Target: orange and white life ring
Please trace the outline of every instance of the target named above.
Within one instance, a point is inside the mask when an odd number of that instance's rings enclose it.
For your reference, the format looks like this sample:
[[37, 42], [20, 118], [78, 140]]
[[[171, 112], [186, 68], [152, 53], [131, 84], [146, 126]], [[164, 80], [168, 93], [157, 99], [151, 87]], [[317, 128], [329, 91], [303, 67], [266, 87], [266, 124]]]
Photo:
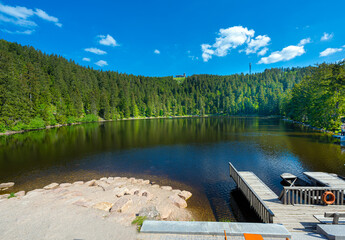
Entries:
[[322, 196], [322, 200], [325, 204], [330, 205], [334, 203], [335, 201], [335, 196], [332, 192], [328, 191], [325, 191]]

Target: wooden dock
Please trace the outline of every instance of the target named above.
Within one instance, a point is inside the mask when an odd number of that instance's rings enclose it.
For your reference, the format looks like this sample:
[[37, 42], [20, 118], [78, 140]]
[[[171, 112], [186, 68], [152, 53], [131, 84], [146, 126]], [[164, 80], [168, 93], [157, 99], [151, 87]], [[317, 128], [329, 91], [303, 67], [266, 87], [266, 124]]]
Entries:
[[244, 171], [237, 171], [230, 162], [230, 175], [234, 180], [239, 188], [247, 198], [251, 206], [256, 212], [263, 222], [268, 223], [277, 223], [282, 224], [291, 232], [300, 232], [311, 231], [316, 228], [316, 224], [320, 222], [315, 219], [314, 215], [324, 215], [325, 212], [345, 212], [345, 205], [327, 205], [290, 204], [283, 204], [275, 193], [252, 172]]
[[323, 172], [304, 172], [304, 176], [305, 175], [313, 182], [319, 185], [330, 187], [341, 188], [345, 188], [345, 181], [337, 176], [335, 175]]

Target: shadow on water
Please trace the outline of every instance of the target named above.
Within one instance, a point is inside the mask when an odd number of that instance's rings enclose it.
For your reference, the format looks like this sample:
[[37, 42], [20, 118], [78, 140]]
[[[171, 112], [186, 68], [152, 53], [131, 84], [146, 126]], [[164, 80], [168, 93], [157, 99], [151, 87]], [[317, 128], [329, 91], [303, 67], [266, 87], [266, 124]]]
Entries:
[[228, 162], [231, 161], [238, 170], [252, 171], [279, 195], [281, 190], [279, 174], [289, 171], [299, 177], [303, 177], [303, 171], [325, 171], [345, 175], [345, 154], [338, 145], [333, 144], [333, 139], [326, 135], [282, 121], [278, 118], [238, 117], [220, 117], [218, 118], [193, 118], [140, 120], [85, 124], [0, 137], [0, 182], [12, 181], [17, 182], [13, 191], [24, 189], [29, 190], [42, 187], [52, 182], [69, 182], [109, 176], [123, 176], [149, 179], [163, 185], [171, 185], [175, 188], [190, 190], [194, 195], [189, 201], [189, 208], [196, 212], [196, 220], [236, 220], [257, 221], [247, 211], [247, 206], [242, 204], [241, 196], [233, 191], [236, 186], [229, 176]]
[[235, 189], [231, 191], [229, 195], [231, 211], [237, 221], [242, 222], [246, 221], [247, 222], [262, 222], [258, 216], [255, 212], [251, 207], [249, 202], [244, 195], [239, 189]]

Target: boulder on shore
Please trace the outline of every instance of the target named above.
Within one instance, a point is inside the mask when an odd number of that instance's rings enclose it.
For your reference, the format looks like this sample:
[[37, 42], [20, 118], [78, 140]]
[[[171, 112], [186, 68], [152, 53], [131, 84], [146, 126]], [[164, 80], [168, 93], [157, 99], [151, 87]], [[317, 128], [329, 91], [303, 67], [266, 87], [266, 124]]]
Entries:
[[52, 183], [44, 187], [45, 190], [49, 190], [57, 188], [59, 185], [58, 183]]
[[150, 207], [145, 207], [141, 208], [141, 209], [138, 214], [138, 216], [146, 217], [147, 219], [151, 220], [155, 220], [159, 218], [160, 217], [160, 213], [159, 212], [155, 206], [148, 206]]
[[121, 197], [125, 195], [125, 194], [129, 192], [128, 188], [124, 187], [115, 187], [113, 191], [116, 197]]
[[97, 203], [94, 205], [92, 207], [97, 209], [109, 212], [113, 205], [112, 203], [106, 202], [100, 202], [98, 203]]
[[111, 211], [112, 212], [116, 211], [119, 212], [124, 212], [132, 205], [133, 201], [131, 198], [120, 198], [120, 199], [116, 201], [114, 205], [112, 206]]
[[169, 198], [177, 207], [182, 208], [186, 208], [187, 206], [187, 205], [186, 201], [177, 195], [171, 195], [173, 196], [169, 196]]
[[13, 182], [9, 182], [7, 183], [1, 183], [0, 186], [0, 190], [5, 190], [9, 188], [14, 186], [16, 184]]
[[180, 196], [182, 199], [187, 200], [192, 196], [192, 195], [193, 194], [188, 191], [183, 191], [179, 193], [178, 196]]
[[20, 197], [25, 196], [25, 191], [20, 191], [16, 193], [15, 194], [16, 197]]

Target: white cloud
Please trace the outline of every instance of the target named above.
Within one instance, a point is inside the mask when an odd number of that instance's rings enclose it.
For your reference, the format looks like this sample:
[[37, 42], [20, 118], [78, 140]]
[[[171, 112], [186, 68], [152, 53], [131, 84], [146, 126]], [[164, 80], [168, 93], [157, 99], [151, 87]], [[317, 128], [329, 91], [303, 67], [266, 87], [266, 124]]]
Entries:
[[2, 22], [6, 23], [10, 23], [21, 27], [32, 28], [37, 26], [37, 24], [35, 22], [28, 20], [23, 19], [9, 18], [1, 14], [0, 15], [0, 23]]
[[226, 29], [220, 29], [218, 33], [219, 36], [216, 38], [215, 43], [211, 45], [209, 44], [201, 44], [202, 56], [205, 63], [214, 56], [222, 57], [227, 55], [231, 50], [243, 45], [247, 44], [247, 48], [244, 50], [240, 50], [240, 52], [245, 51], [246, 54], [255, 53], [261, 49], [267, 46], [271, 39], [266, 35], [260, 35], [254, 38], [255, 31], [242, 26], [233, 26], [235, 27], [230, 27]]
[[266, 48], [265, 46], [262, 50], [257, 53], [258, 56], [262, 56], [266, 54], [268, 50], [267, 46]]
[[213, 54], [214, 54], [214, 50], [211, 49], [212, 46], [208, 44], [202, 44], [201, 46], [202, 50], [203, 54], [202, 52], [202, 57], [204, 62], [208, 62], [209, 59], [211, 59]]
[[103, 60], [99, 60], [99, 61], [95, 63], [97, 65], [101, 67], [106, 66], [109, 64], [107, 62]]
[[260, 59], [259, 64], [263, 63], [266, 64], [275, 63], [281, 61], [287, 61], [292, 59], [305, 53], [304, 46], [295, 46], [291, 45], [289, 46], [284, 48], [280, 51], [278, 51], [271, 53], [268, 57], [264, 57]]
[[0, 3], [0, 12], [1, 12], [12, 17], [17, 18], [26, 19], [34, 15], [34, 11], [25, 7], [18, 6], [14, 7], [6, 5], [4, 5]]
[[82, 60], [88, 62], [92, 61], [90, 60], [92, 59], [84, 57]]
[[326, 41], [332, 39], [334, 35], [333, 33], [330, 34], [325, 32], [324, 33], [320, 40], [322, 41]]
[[62, 26], [61, 22], [60, 24], [58, 18], [48, 15], [45, 11], [36, 8], [35, 10], [35, 14], [42, 19], [43, 19], [50, 22], [54, 22], [56, 26], [61, 27], [62, 27]]
[[303, 39], [299, 42], [298, 46], [305, 46], [303, 45], [307, 44], [311, 42], [311, 39], [309, 38], [305, 38], [307, 39]]
[[155, 49], [154, 52], [156, 54], [160, 54], [160, 51], [157, 49]]
[[103, 45], [110, 46], [118, 46], [117, 42], [116, 41], [111, 35], [107, 34], [107, 36], [103, 35], [99, 35], [96, 37], [100, 38], [99, 43]]
[[293, 45], [284, 48], [280, 51], [276, 51], [272, 53], [267, 57], [264, 57], [260, 59], [259, 64], [267, 64], [274, 63], [282, 61], [287, 61], [299, 56], [303, 55], [305, 52], [304, 45], [309, 43], [311, 42], [310, 38], [305, 38], [307, 39], [302, 39], [298, 44], [297, 46]]
[[26, 35], [30, 35], [36, 30], [30, 30], [20, 31], [16, 30], [18, 31], [11, 31], [4, 29], [0, 30], [2, 31], [10, 34], [19, 34]]
[[320, 52], [320, 57], [323, 57], [328, 56], [337, 52], [340, 52], [344, 50], [341, 48], [328, 48], [324, 50], [325, 51]]
[[[31, 18], [35, 16], [36, 16], [42, 19], [50, 22], [54, 22], [58, 27], [62, 27], [62, 26], [61, 22], [60, 24], [58, 18], [48, 15], [45, 11], [36, 8], [35, 10], [20, 6], [11, 6], [0, 3], [0, 16], [0, 22], [9, 23], [16, 25], [21, 27], [32, 28], [37, 26], [36, 22], [32, 21]], [[25, 31], [15, 31], [18, 32], [27, 32]]]
[[104, 51], [97, 48], [87, 48], [83, 50], [85, 50], [85, 51], [93, 53], [99, 55], [104, 55], [108, 53]]
[[259, 49], [264, 48], [267, 50], [263, 53], [266, 53], [268, 49], [266, 46], [268, 45], [271, 39], [266, 35], [260, 35], [255, 38], [256, 39], [251, 39], [249, 43], [248, 42], [248, 46], [245, 51], [247, 55], [251, 53], [256, 53]]

